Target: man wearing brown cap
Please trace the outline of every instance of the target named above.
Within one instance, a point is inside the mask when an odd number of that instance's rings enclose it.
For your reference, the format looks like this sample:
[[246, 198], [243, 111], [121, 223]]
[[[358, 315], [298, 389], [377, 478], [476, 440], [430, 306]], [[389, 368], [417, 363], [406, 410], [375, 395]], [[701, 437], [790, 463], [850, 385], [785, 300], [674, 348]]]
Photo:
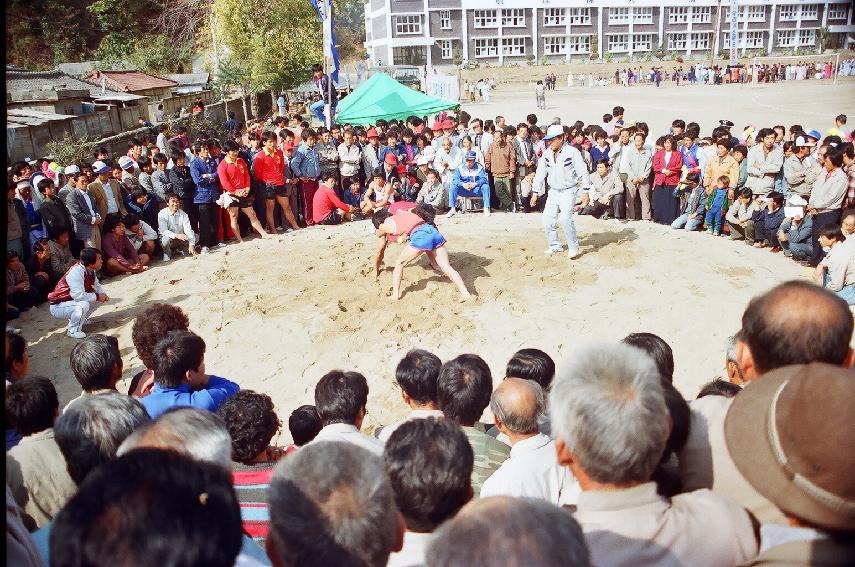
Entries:
[[[849, 369], [853, 363], [853, 352], [849, 345], [853, 330], [853, 318], [845, 301], [828, 291], [805, 281], [789, 281], [750, 301], [743, 315], [741, 337], [736, 349], [736, 362], [746, 382], [764, 379], [766, 373], [788, 365], [822, 362]], [[749, 484], [737, 468], [726, 447], [724, 436], [724, 418], [734, 399], [718, 396], [707, 396], [690, 403], [691, 417], [689, 436], [678, 457], [684, 491], [690, 491], [705, 488], [734, 499], [764, 523], [787, 524], [787, 520], [776, 506]]]
[[727, 448], [740, 472], [755, 489], [773, 502], [788, 519], [788, 525], [767, 524], [762, 526], [760, 554], [750, 565], [855, 565], [855, 429], [853, 422], [855, 403], [855, 380], [849, 370], [827, 364], [813, 363], [806, 365], [791, 365], [765, 374], [763, 379], [750, 383], [734, 400], [725, 418], [724, 431]]

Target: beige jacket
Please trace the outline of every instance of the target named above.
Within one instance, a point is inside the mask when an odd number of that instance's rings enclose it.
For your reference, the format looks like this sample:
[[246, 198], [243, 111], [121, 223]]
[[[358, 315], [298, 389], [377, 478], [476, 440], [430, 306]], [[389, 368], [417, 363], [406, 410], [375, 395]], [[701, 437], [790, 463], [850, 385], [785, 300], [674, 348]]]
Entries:
[[[88, 189], [90, 194], [93, 198], [96, 211], [101, 215], [102, 219], [106, 219], [107, 211], [107, 200], [105, 192], [107, 190], [98, 179], [88, 185]], [[127, 213], [118, 184], [114, 179], [108, 179], [108, 186], [116, 202], [119, 212], [123, 218]]]
[[709, 189], [716, 186], [718, 178], [723, 175], [728, 175], [730, 182], [729, 188], [736, 188], [738, 184], [739, 174], [739, 164], [732, 156], [728, 155], [721, 159], [717, 154], [714, 158], [709, 160], [706, 166], [703, 183], [704, 187]]

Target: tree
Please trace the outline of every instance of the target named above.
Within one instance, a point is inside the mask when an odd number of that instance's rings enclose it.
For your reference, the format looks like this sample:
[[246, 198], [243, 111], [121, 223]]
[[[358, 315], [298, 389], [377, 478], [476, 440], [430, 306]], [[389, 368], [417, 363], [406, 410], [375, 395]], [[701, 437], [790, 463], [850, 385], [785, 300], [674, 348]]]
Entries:
[[339, 46], [339, 54], [342, 61], [353, 59], [364, 59], [365, 51], [363, 44], [365, 37], [364, 10], [365, 0], [333, 0], [334, 8], [333, 14], [336, 38]]

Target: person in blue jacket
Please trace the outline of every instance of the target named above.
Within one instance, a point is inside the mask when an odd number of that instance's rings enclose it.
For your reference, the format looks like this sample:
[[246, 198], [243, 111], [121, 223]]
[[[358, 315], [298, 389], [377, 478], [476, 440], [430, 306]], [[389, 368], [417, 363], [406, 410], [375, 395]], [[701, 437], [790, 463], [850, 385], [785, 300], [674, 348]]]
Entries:
[[471, 150], [464, 155], [464, 162], [455, 170], [449, 193], [449, 203], [451, 207], [446, 216], [451, 217], [457, 213], [456, 207], [456, 200], [458, 196], [469, 197], [482, 197], [484, 216], [490, 216], [490, 190], [485, 168], [477, 162], [477, 153]]
[[190, 172], [196, 188], [193, 200], [198, 209], [199, 221], [199, 241], [202, 253], [206, 253], [212, 248], [219, 246], [218, 227], [218, 205], [215, 203], [221, 192], [217, 171], [217, 160], [211, 156], [211, 150], [215, 143], [209, 140], [198, 144], [194, 148], [196, 155], [190, 163]]

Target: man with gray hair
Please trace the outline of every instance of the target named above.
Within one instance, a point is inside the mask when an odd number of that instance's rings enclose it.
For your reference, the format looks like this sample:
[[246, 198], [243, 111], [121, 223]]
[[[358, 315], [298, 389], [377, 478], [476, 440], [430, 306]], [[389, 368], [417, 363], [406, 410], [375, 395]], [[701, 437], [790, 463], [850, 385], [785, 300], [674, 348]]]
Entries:
[[271, 528], [266, 543], [269, 556], [276, 567], [352, 566], [385, 567], [391, 552], [400, 550], [403, 542], [404, 522], [397, 509], [389, 479], [384, 470], [383, 460], [369, 451], [352, 443], [337, 441], [312, 442], [278, 463], [271, 482], [270, 501]]
[[447, 522], [437, 531], [426, 555], [428, 567], [491, 567], [499, 565], [506, 567], [526, 567], [534, 565], [541, 567], [587, 567], [592, 564], [582, 531], [570, 511], [536, 499], [496, 496], [472, 501], [459, 512], [455, 518]]
[[664, 451], [670, 428], [668, 413], [658, 371], [651, 358], [641, 350], [625, 344], [592, 346], [578, 354], [556, 377], [550, 393], [550, 407], [559, 463], [569, 466], [581, 487], [575, 517], [585, 532], [593, 563], [597, 565], [676, 565], [711, 566], [740, 564], [756, 555], [758, 546], [752, 522], [747, 512], [735, 503], [705, 490], [677, 495], [668, 500], [658, 494], [656, 485], [650, 479]]
[[[55, 440], [66, 462], [68, 473], [76, 485], [80, 486], [91, 472], [115, 458], [120, 445], [134, 430], [150, 421], [147, 411], [137, 399], [114, 391], [108, 391], [97, 395], [83, 396], [67, 406], [54, 425]], [[53, 520], [32, 534], [36, 547], [46, 564], [50, 564], [49, 543], [53, 525]], [[101, 335], [91, 335], [76, 345], [75, 349], [94, 337], [105, 337]]]
[[538, 418], [545, 408], [545, 397], [542, 388], [534, 381], [517, 378], [506, 378], [492, 394], [490, 406], [497, 429], [508, 437], [511, 446], [510, 457], [485, 481], [481, 491], [481, 497], [503, 495], [539, 498], [557, 505], [575, 504], [579, 491], [578, 486], [567, 468], [558, 463], [554, 441], [538, 430]]

